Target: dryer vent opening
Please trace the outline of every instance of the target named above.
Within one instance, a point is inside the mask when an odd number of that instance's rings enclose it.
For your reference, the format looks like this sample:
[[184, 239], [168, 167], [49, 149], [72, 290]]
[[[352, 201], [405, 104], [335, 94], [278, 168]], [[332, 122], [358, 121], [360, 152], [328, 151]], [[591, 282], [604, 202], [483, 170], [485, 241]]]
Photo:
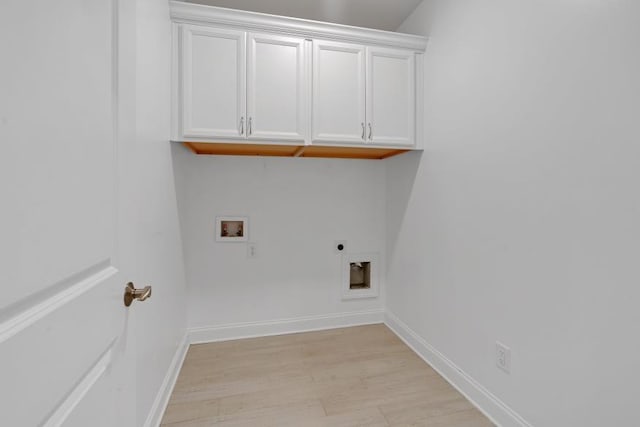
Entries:
[[349, 289], [353, 290], [360, 289], [371, 289], [371, 262], [350, 262], [350, 274]]

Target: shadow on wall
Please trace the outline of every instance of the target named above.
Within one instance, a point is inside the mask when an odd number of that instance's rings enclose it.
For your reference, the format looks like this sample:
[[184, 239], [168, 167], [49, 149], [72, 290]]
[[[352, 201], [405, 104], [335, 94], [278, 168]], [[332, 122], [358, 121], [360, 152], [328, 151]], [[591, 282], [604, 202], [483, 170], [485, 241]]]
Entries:
[[[186, 182], [188, 170], [185, 166], [187, 158], [192, 155], [191, 151], [182, 144], [170, 142], [172, 165], [174, 173], [174, 182], [178, 212], [178, 218], [180, 226], [183, 262], [186, 269], [186, 246], [184, 241], [186, 229], [185, 229], [187, 196], [186, 194], [187, 186]], [[188, 279], [187, 286], [188, 288]]]
[[387, 268], [394, 256], [398, 239], [402, 231], [402, 227], [413, 190], [423, 153], [422, 151], [411, 151], [386, 160], [386, 175], [387, 213], [386, 217], [387, 255]]

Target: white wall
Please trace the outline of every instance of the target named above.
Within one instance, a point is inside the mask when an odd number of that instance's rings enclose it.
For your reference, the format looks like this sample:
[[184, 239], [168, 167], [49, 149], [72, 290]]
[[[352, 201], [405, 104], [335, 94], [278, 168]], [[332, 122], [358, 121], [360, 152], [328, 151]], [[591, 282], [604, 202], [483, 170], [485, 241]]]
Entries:
[[[127, 172], [122, 191], [126, 193], [128, 199], [123, 207], [134, 220], [126, 225], [123, 248], [128, 253], [126, 258], [132, 261], [129, 271], [133, 273], [131, 278], [139, 288], [150, 283], [154, 292], [148, 302], [136, 303], [131, 309], [137, 349], [136, 381], [137, 411], [137, 426], [143, 426], [147, 418], [162, 415], [151, 411], [162, 411], [162, 407], [153, 406], [167, 374], [174, 356], [184, 336], [186, 328], [186, 288], [173, 168], [172, 146], [169, 142], [170, 110], [170, 28], [168, 3], [164, 0], [136, 0], [136, 54], [134, 60], [136, 77], [135, 84], [135, 119], [136, 127], [135, 144], [122, 148], [128, 152], [122, 157], [127, 159]], [[148, 420], [153, 424], [153, 417]]]
[[[640, 288], [638, 280], [640, 237], [640, 3], [633, 0], [597, 1], [425, 0], [400, 30], [430, 35], [426, 68], [426, 151], [387, 160], [388, 240], [387, 306], [389, 310], [437, 350], [535, 426], [640, 426], [636, 400], [640, 368]], [[495, 367], [494, 344], [497, 339], [512, 348], [512, 373], [508, 376]]]
[[[334, 240], [348, 240], [348, 252], [379, 252], [383, 261], [385, 226], [385, 167], [382, 161], [326, 159], [198, 156], [183, 152], [176, 159], [184, 179], [184, 194], [180, 196], [189, 297], [188, 305], [189, 325], [193, 327], [208, 327], [248, 322], [257, 322], [339, 314], [383, 309], [382, 298], [345, 301], [341, 300], [341, 256], [333, 253]], [[249, 216], [249, 239], [257, 244], [257, 258], [247, 259], [247, 246], [242, 243], [217, 243], [214, 236], [216, 215]]]

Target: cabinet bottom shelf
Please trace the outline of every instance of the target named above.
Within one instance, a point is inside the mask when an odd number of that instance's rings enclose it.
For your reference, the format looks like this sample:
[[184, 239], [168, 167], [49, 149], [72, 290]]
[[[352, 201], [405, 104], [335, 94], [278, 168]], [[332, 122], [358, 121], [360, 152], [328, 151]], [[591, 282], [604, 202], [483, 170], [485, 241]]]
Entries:
[[370, 147], [352, 147], [304, 145], [249, 144], [243, 143], [218, 143], [184, 142], [183, 144], [195, 154], [204, 155], [265, 156], [292, 157], [327, 158], [370, 159], [383, 159], [404, 153], [411, 150], [405, 149]]

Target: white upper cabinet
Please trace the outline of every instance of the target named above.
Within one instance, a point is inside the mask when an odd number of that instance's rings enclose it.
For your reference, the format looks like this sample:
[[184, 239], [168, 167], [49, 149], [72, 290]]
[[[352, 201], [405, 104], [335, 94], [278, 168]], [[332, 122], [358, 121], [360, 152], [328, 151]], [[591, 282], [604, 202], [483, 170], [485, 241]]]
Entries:
[[415, 142], [415, 114], [416, 86], [415, 81], [415, 52], [401, 49], [371, 47], [326, 41], [316, 41], [314, 45], [313, 66], [313, 132], [312, 139], [314, 143], [346, 143], [412, 146]]
[[246, 32], [189, 25], [184, 25], [182, 33], [181, 66], [182, 94], [181, 135], [183, 139], [234, 138], [243, 138], [244, 117], [246, 97], [246, 84], [245, 71], [246, 57], [245, 52]]
[[415, 115], [416, 83], [415, 76], [415, 52], [406, 50], [381, 48], [367, 48], [367, 99], [366, 103], [367, 131], [367, 141], [372, 144], [389, 145], [413, 145], [415, 140]]
[[305, 39], [263, 34], [248, 34], [247, 95], [247, 135], [249, 139], [260, 139], [274, 141], [305, 141], [308, 135], [309, 119], [309, 73], [307, 69], [309, 62], [306, 56]]
[[309, 59], [305, 47], [306, 39], [264, 34], [250, 34], [240, 31], [185, 25], [182, 30], [181, 65], [182, 87], [182, 101], [181, 140], [243, 140], [292, 141], [303, 142], [307, 139], [309, 126]]
[[313, 51], [313, 118], [312, 123], [313, 133], [312, 142], [365, 143], [365, 50], [365, 46], [327, 41], [315, 41]]
[[[185, 142], [273, 144], [277, 145], [372, 146], [397, 150], [419, 148], [423, 134], [421, 123], [415, 119], [422, 114], [423, 61], [426, 39], [422, 37], [206, 6], [170, 0], [171, 15], [173, 23], [173, 37], [172, 139]], [[295, 151], [296, 155], [309, 152], [308, 147]]]

